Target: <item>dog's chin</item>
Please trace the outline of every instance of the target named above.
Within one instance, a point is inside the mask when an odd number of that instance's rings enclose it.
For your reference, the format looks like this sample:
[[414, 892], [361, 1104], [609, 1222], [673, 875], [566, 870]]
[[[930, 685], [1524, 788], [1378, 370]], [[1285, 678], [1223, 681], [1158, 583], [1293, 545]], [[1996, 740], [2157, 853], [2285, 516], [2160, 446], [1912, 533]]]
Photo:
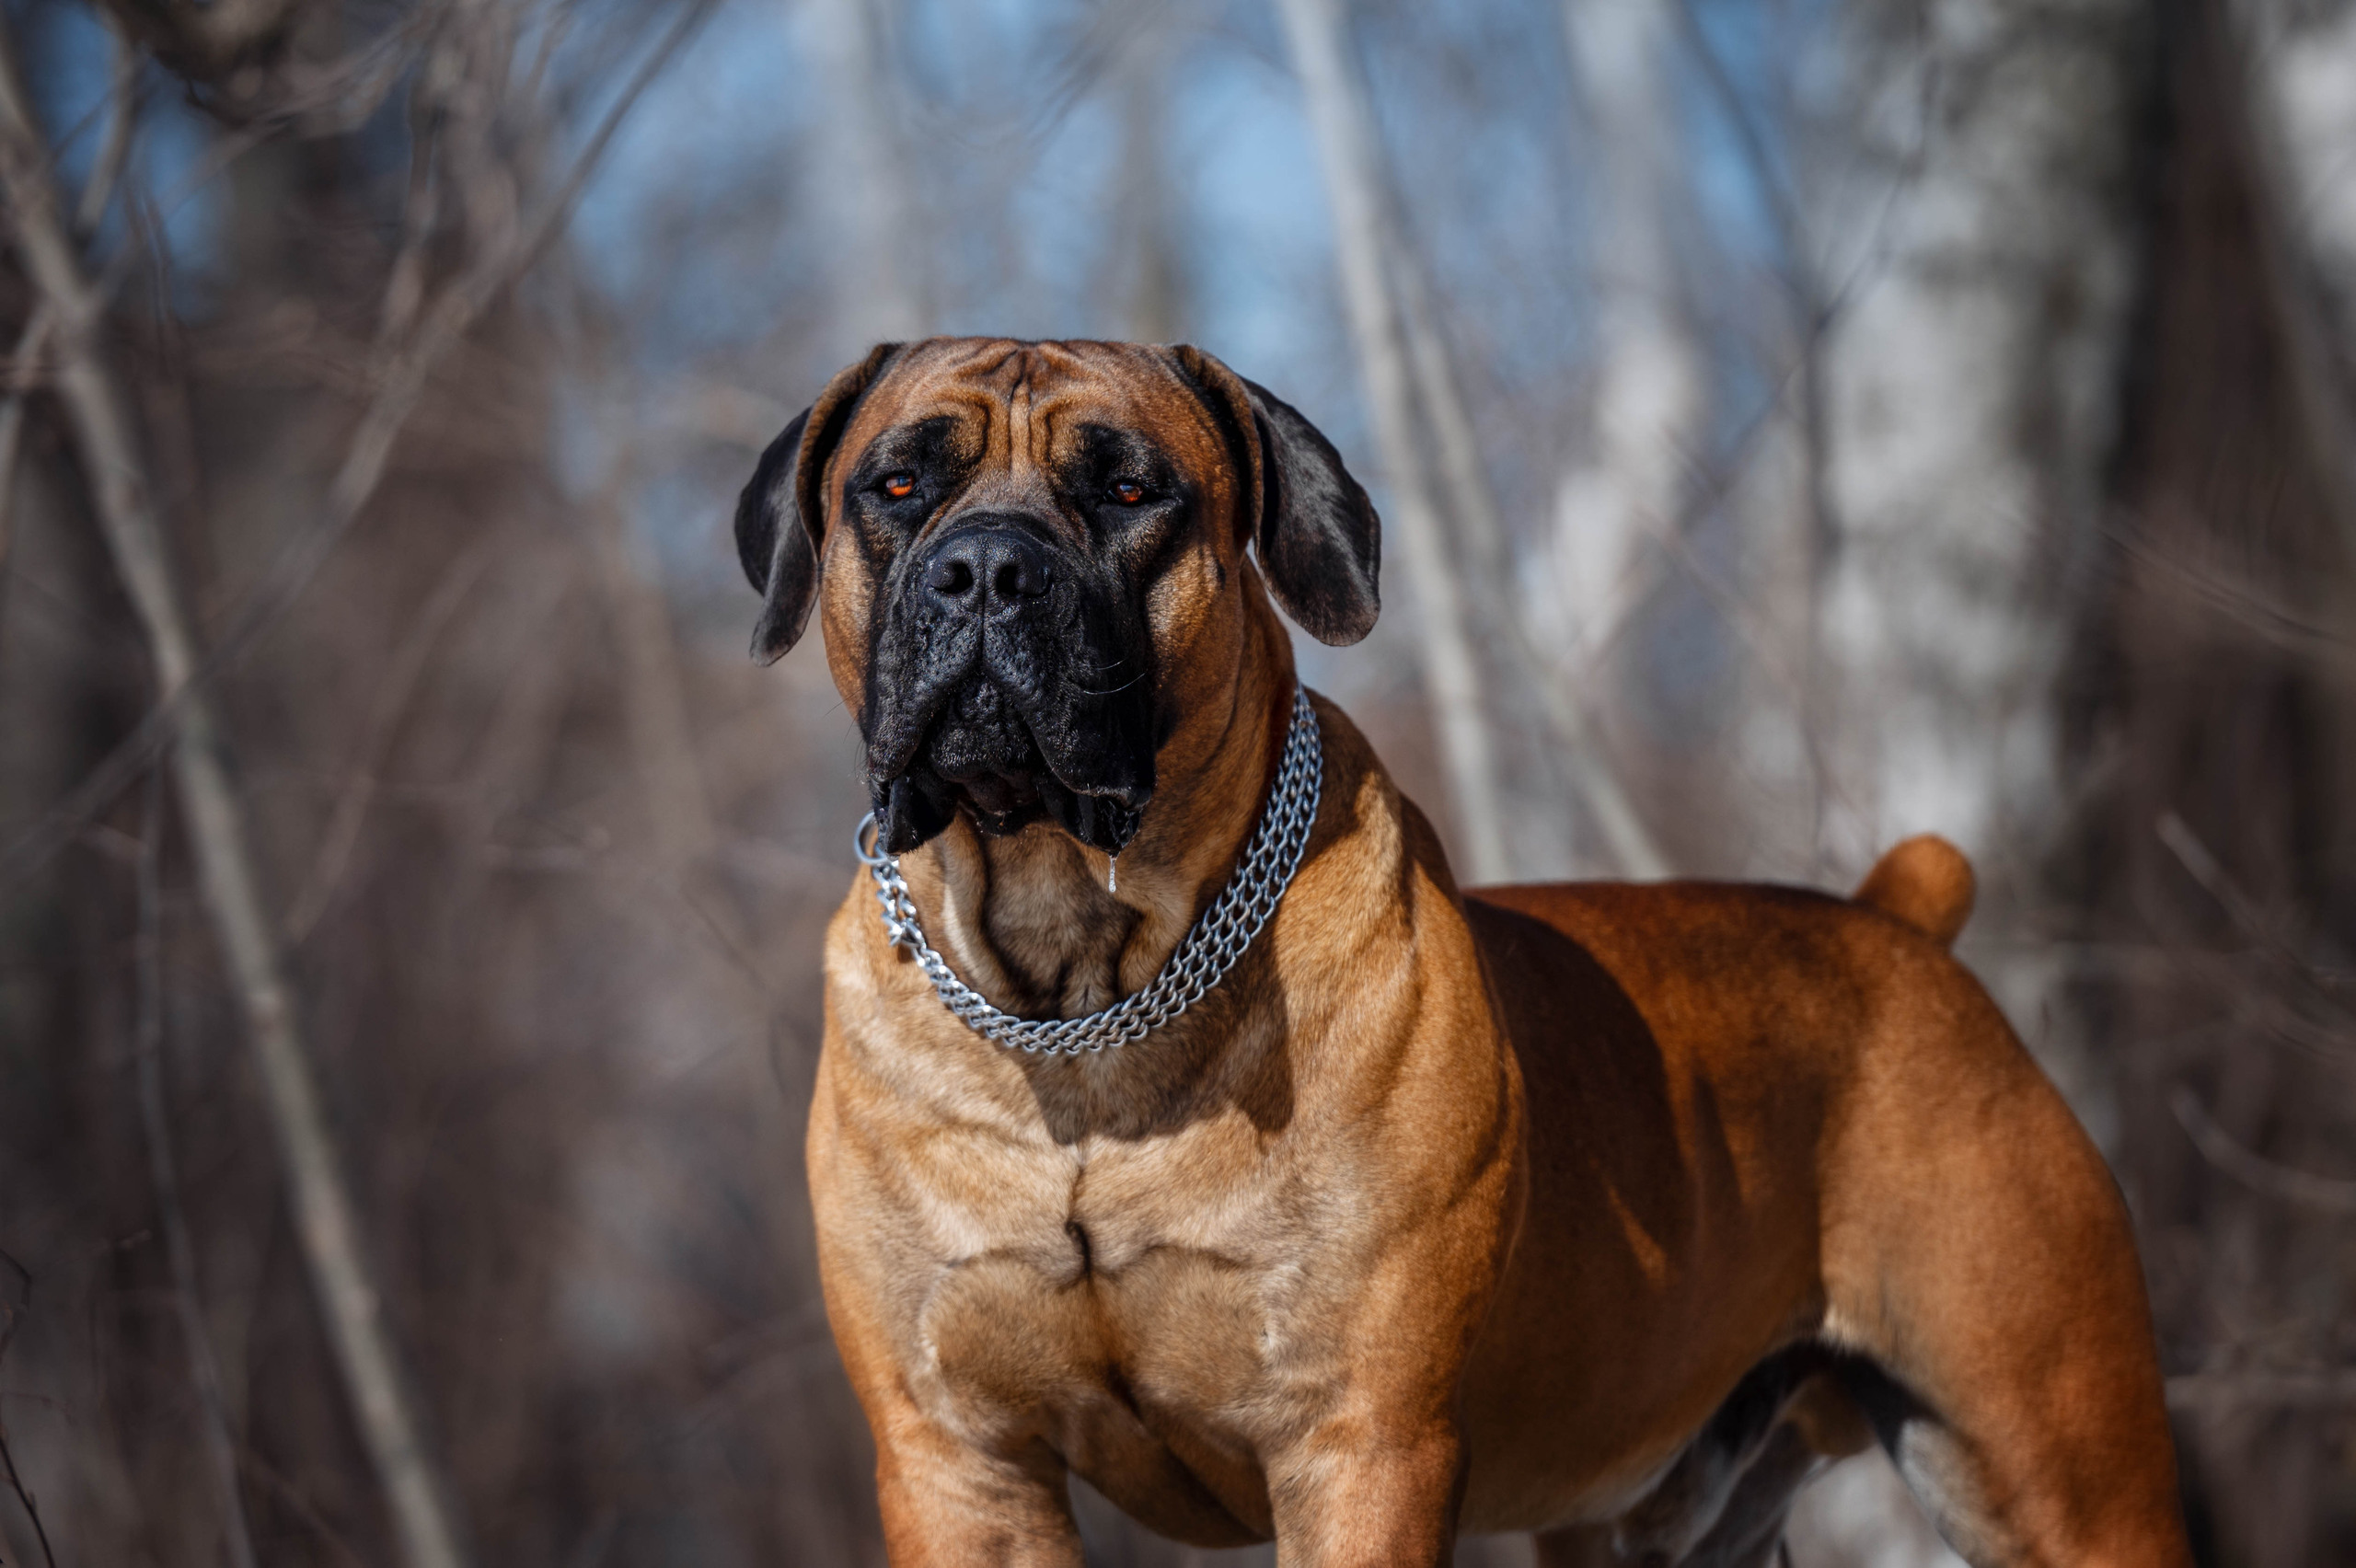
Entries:
[[1043, 819], [1061, 827], [1077, 841], [1116, 856], [1138, 832], [1149, 791], [1124, 779], [1067, 778], [1052, 767], [1027, 727], [1015, 723], [975, 726], [951, 719], [930, 732], [912, 765], [894, 778], [870, 780], [884, 844], [894, 854], [907, 853], [937, 836], [962, 812], [984, 835], [1006, 837]]

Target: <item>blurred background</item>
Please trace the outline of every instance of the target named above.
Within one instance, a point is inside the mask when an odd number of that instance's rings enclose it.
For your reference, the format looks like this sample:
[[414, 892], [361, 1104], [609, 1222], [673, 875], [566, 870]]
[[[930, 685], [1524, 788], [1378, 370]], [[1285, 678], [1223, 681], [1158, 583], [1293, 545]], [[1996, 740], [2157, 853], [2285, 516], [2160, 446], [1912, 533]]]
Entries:
[[[1680, 873], [1849, 885], [1899, 836], [1944, 832], [1980, 866], [1983, 904], [1961, 947], [2109, 1155], [2138, 1222], [2202, 1560], [2244, 1568], [2356, 1562], [2356, 5], [2289, 0], [5, 0], [0, 372], [0, 1556], [14, 1565], [879, 1563], [869, 1444], [818, 1308], [800, 1148], [819, 1023], [818, 935], [851, 880], [858, 740], [814, 645], [759, 670], [728, 515], [759, 447], [872, 341], [938, 331], [1195, 341], [1297, 404], [1334, 439], [1386, 516], [1387, 614], [1365, 644], [1301, 652], [1438, 820], [1467, 880]], [[1949, 1562], [1876, 1457], [1819, 1482], [1789, 1538], [1795, 1568]], [[1091, 1563], [1261, 1562], [1154, 1541], [1079, 1489]], [[1527, 1562], [1505, 1541], [1467, 1543], [1464, 1562]]]

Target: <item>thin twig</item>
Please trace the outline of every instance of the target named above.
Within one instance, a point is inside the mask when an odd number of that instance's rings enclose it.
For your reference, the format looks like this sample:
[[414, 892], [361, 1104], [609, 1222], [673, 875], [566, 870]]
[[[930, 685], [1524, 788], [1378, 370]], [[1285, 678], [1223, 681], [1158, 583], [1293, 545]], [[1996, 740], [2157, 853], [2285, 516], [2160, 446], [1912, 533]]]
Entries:
[[2305, 1208], [2318, 1208], [2333, 1215], [2356, 1215], [2356, 1182], [2315, 1175], [2282, 1165], [2242, 1147], [2212, 1117], [2189, 1088], [2178, 1088], [2167, 1097], [2167, 1104], [2206, 1161], [2250, 1189]]
[[297, 1519], [310, 1528], [344, 1568], [369, 1568], [364, 1561], [291, 1481], [248, 1447], [241, 1447], [237, 1455], [242, 1470], [286, 1505]]
[[[0, 1472], [4, 1472], [11, 1491], [30, 1520], [47, 1568], [56, 1568], [56, 1560], [39, 1513], [37, 1504], [17, 1470], [6, 1436], [5, 1412], [0, 1412]], [[18, 1286], [11, 1297], [0, 1297], [0, 1361], [4, 1361], [23, 1315], [29, 1308], [32, 1282], [30, 1272], [7, 1253], [0, 1251], [0, 1262], [17, 1276]]]
[[181, 1196], [168, 1121], [163, 1057], [166, 1029], [161, 925], [160, 869], [165, 820], [161, 771], [149, 775], [137, 871], [136, 1016], [135, 1059], [141, 1113], [148, 1148], [150, 1173], [174, 1286], [173, 1296], [197, 1395], [205, 1448], [213, 1470], [232, 1568], [257, 1568], [250, 1531], [238, 1489], [236, 1447], [229, 1435], [222, 1378], [202, 1308], [193, 1241]]
[[30, 1520], [47, 1568], [56, 1568], [56, 1559], [39, 1513], [35, 1500], [19, 1477], [6, 1435], [5, 1424], [0, 1424], [0, 1470], [4, 1470], [11, 1489]]
[[73, 225], [77, 236], [87, 238], [97, 233], [128, 156], [136, 122], [141, 52], [110, 11], [99, 8], [112, 40], [114, 70], [110, 122], [106, 138], [85, 185]]
[[2356, 671], [2356, 638], [2281, 601], [2281, 597], [2222, 563], [2186, 561], [2126, 527], [2112, 523], [2104, 528], [2105, 538], [2127, 558], [2159, 580], [2154, 585], [2182, 596], [2234, 623], [2270, 648], [2313, 662], [2318, 668], [2344, 677]]
[[677, 660], [676, 640], [661, 587], [642, 574], [631, 554], [624, 500], [634, 478], [639, 455], [626, 435], [613, 440], [610, 468], [598, 490], [583, 502], [593, 526], [586, 540], [611, 615], [621, 655], [624, 720], [660, 863], [685, 888], [713, 853], [717, 837]]
[[148, 0], [141, 5], [121, 6], [123, 23], [137, 26], [159, 54], [175, 63], [193, 82], [210, 81], [236, 69], [264, 49], [290, 25], [296, 0]]
[[333, 899], [373, 801], [387, 753], [419, 681], [449, 621], [495, 553], [495, 536], [487, 534], [451, 563], [413, 620], [379, 682], [354, 764], [343, 781], [308, 878], [287, 916], [284, 929], [288, 941], [299, 943], [308, 935]]
[[2179, 1086], [2170, 1094], [2170, 1107], [2199, 1151], [2211, 1164], [2258, 1193], [2304, 1206], [2339, 1214], [2356, 1214], [2356, 1181], [2321, 1177], [2277, 1164], [2241, 1146], [2210, 1116], [2191, 1090]]
[[1778, 277], [1805, 320], [1814, 321], [1822, 312], [1820, 291], [1807, 257], [1806, 228], [1797, 200], [1729, 69], [1710, 40], [1691, 0], [1680, 0], [1670, 7], [1689, 56], [1701, 67], [1703, 76], [1719, 103], [1725, 122], [1732, 132], [1757, 189], [1763, 194], [1779, 254]]
[[24, 409], [34, 365], [46, 346], [53, 317], [46, 305], [37, 305], [28, 318], [8, 361], [6, 396], [0, 398], [0, 574], [5, 574], [13, 538], [13, 502], [16, 464], [21, 439]]
[[2174, 1409], [2210, 1411], [2251, 1406], [2307, 1409], [2356, 1406], [2356, 1368], [2292, 1373], [2241, 1372], [2200, 1373], [2171, 1378], [2166, 1380], [2166, 1401]]
[[410, 164], [401, 217], [401, 235], [388, 274], [380, 314], [379, 346], [401, 341], [407, 335], [424, 294], [425, 248], [437, 226], [439, 193], [435, 174], [435, 130], [441, 119], [441, 79], [452, 72], [444, 63], [448, 40], [436, 39], [412, 85], [407, 110]]
[[2165, 811], [2155, 822], [2155, 834], [2199, 885], [2212, 897], [2232, 921], [2277, 967], [2322, 1001], [2344, 1010], [2345, 1003], [2328, 982], [2332, 974], [2291, 945], [2266, 918], [2220, 860], [2177, 813]]

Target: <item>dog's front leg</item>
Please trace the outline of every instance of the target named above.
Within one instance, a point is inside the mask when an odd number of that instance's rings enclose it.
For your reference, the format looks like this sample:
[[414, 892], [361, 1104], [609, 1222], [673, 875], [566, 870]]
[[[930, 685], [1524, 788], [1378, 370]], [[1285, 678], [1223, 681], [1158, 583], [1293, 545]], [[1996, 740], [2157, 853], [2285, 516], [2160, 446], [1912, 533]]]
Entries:
[[1462, 1445], [1453, 1422], [1435, 1419], [1413, 1429], [1393, 1423], [1345, 1418], [1323, 1424], [1277, 1458], [1269, 1469], [1270, 1493], [1283, 1568], [1427, 1568], [1449, 1562], [1461, 1489]]
[[1067, 1472], [1063, 1461], [1042, 1442], [1033, 1442], [1011, 1456], [976, 1449], [911, 1412], [879, 1430], [878, 1492], [888, 1559], [895, 1568], [1081, 1568], [1080, 1542], [1069, 1506]]

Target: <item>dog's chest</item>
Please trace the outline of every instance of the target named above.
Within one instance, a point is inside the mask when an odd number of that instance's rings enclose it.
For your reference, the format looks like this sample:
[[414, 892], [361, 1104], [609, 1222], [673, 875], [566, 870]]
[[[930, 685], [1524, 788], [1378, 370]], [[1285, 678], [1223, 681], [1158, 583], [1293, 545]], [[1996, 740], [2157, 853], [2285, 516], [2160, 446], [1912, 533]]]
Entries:
[[1231, 1516], [1248, 1520], [1266, 1508], [1254, 1451], [1300, 1361], [1320, 1355], [1297, 1313], [1301, 1265], [1315, 1250], [1311, 1203], [1282, 1162], [1260, 1159], [1247, 1123], [1238, 1129], [1203, 1128], [1173, 1138], [1044, 1153], [1018, 1195], [1006, 1189], [955, 1228], [990, 1243], [959, 1256], [937, 1256], [914, 1324], [936, 1413], [970, 1438], [1003, 1446], [1043, 1438], [1111, 1496], [1149, 1489], [1163, 1498], [1203, 1491]]

